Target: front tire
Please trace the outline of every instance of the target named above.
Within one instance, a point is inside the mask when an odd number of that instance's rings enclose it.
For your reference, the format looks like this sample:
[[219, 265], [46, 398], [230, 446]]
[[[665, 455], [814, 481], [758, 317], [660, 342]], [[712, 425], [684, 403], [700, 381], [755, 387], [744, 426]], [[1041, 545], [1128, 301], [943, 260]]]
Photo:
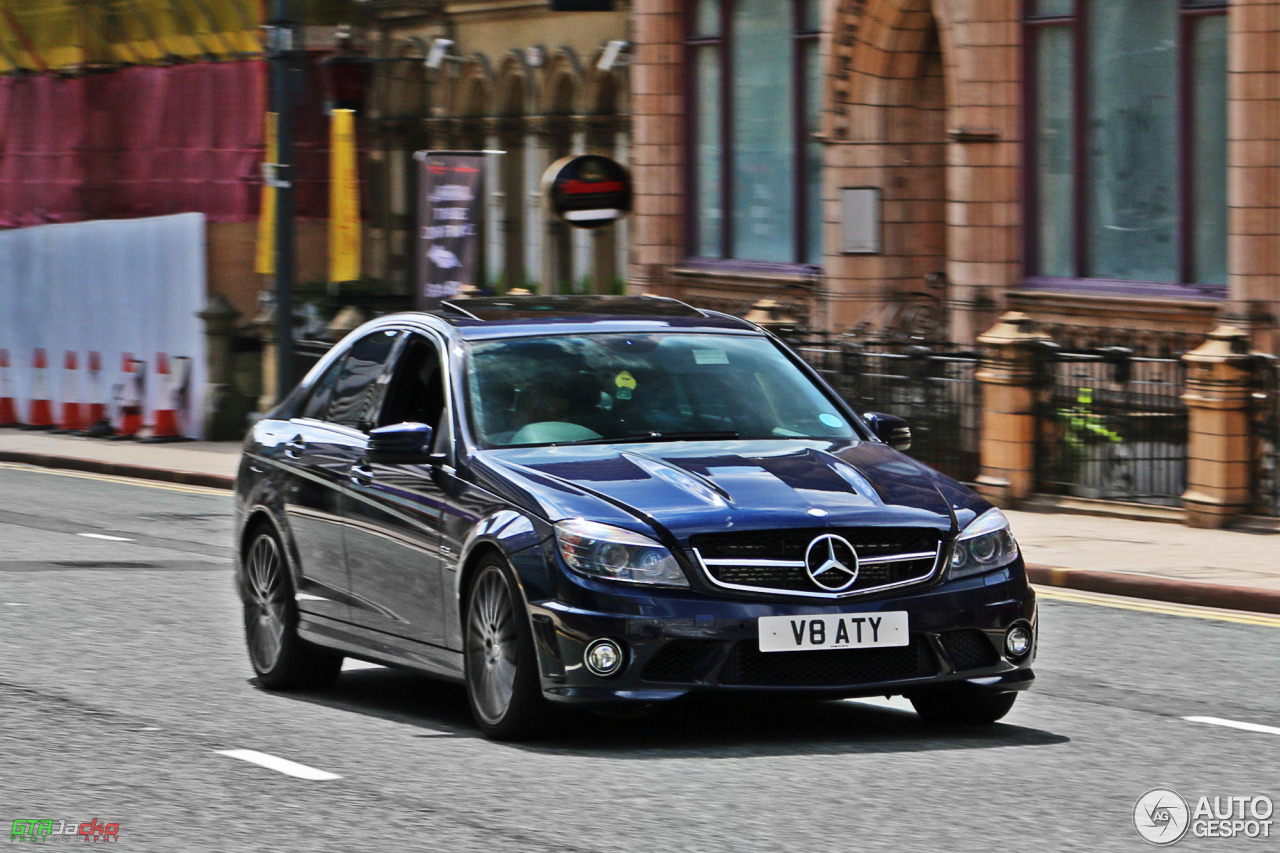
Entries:
[[244, 556], [241, 583], [246, 638], [250, 659], [260, 684], [270, 690], [286, 690], [323, 687], [333, 683], [342, 668], [343, 656], [306, 642], [297, 633], [298, 613], [293, 587], [280, 540], [270, 528], [263, 525], [254, 532]]
[[1011, 709], [1018, 694], [1013, 692], [999, 693], [990, 693], [967, 689], [952, 689], [927, 692], [909, 697], [918, 715], [926, 722], [937, 725], [990, 725], [1003, 718]]
[[511, 572], [503, 562], [490, 556], [478, 569], [469, 586], [465, 619], [464, 658], [466, 690], [472, 713], [479, 727], [487, 737], [499, 740], [518, 740], [540, 733], [550, 709], [541, 694], [538, 665], [528, 618]]

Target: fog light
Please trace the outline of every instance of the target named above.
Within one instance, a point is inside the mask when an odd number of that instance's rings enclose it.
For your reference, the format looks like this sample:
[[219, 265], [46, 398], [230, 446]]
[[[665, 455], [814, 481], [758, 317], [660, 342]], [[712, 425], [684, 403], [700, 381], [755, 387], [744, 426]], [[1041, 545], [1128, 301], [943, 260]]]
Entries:
[[1026, 655], [1031, 649], [1031, 633], [1027, 627], [1020, 625], [1016, 625], [1007, 630], [1005, 646], [1009, 657], [1014, 658], [1020, 658]]
[[622, 662], [622, 653], [618, 644], [608, 639], [597, 639], [588, 645], [584, 654], [584, 662], [588, 670], [595, 675], [604, 677], [615, 674], [620, 670]]

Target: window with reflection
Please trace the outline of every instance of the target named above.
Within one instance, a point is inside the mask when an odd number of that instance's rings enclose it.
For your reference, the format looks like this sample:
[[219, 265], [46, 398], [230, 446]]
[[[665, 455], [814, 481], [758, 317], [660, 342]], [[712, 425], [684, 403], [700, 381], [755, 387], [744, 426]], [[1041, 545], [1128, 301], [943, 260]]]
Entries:
[[819, 129], [821, 84], [819, 54], [820, 0], [697, 0], [688, 4], [687, 63], [692, 78], [689, 90], [690, 254], [696, 257], [790, 264], [821, 262], [821, 146], [814, 138]]
[[1222, 0], [1029, 0], [1026, 20], [1031, 76], [1027, 92], [1030, 112], [1029, 274], [1037, 278], [1179, 283], [1218, 293], [1226, 283], [1226, 3]]

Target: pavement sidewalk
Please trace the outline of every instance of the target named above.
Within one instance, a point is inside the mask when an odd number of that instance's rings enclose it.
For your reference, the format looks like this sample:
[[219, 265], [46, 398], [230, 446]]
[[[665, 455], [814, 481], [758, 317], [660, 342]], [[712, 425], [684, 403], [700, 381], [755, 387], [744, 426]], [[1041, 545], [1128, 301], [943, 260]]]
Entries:
[[[1036, 510], [1006, 511], [1027, 560], [1032, 581], [1043, 585], [1245, 611], [1280, 613], [1280, 562], [1277, 558], [1277, 530], [1270, 524], [1239, 530], [1202, 530], [1164, 521], [1090, 514], [1077, 503], [1040, 501]], [[220, 488], [231, 488], [239, 461], [239, 442], [192, 442], [151, 444], [85, 438], [0, 428], [0, 461]], [[1100, 511], [1113, 512], [1115, 507], [1097, 506]], [[1163, 513], [1165, 519], [1176, 519], [1176, 513]]]

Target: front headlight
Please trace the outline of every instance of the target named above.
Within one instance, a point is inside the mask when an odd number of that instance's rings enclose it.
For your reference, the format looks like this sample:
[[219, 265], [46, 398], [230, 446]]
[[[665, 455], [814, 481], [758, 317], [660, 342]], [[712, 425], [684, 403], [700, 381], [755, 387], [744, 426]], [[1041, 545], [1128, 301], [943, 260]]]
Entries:
[[688, 580], [669, 550], [650, 538], [624, 529], [581, 519], [571, 519], [555, 524], [556, 539], [561, 556], [572, 570], [587, 576], [625, 582], [668, 586], [689, 587]]
[[957, 539], [950, 563], [950, 577], [954, 579], [1005, 567], [1019, 556], [1019, 549], [1011, 533], [1008, 520], [999, 509], [992, 508], [969, 524]]

